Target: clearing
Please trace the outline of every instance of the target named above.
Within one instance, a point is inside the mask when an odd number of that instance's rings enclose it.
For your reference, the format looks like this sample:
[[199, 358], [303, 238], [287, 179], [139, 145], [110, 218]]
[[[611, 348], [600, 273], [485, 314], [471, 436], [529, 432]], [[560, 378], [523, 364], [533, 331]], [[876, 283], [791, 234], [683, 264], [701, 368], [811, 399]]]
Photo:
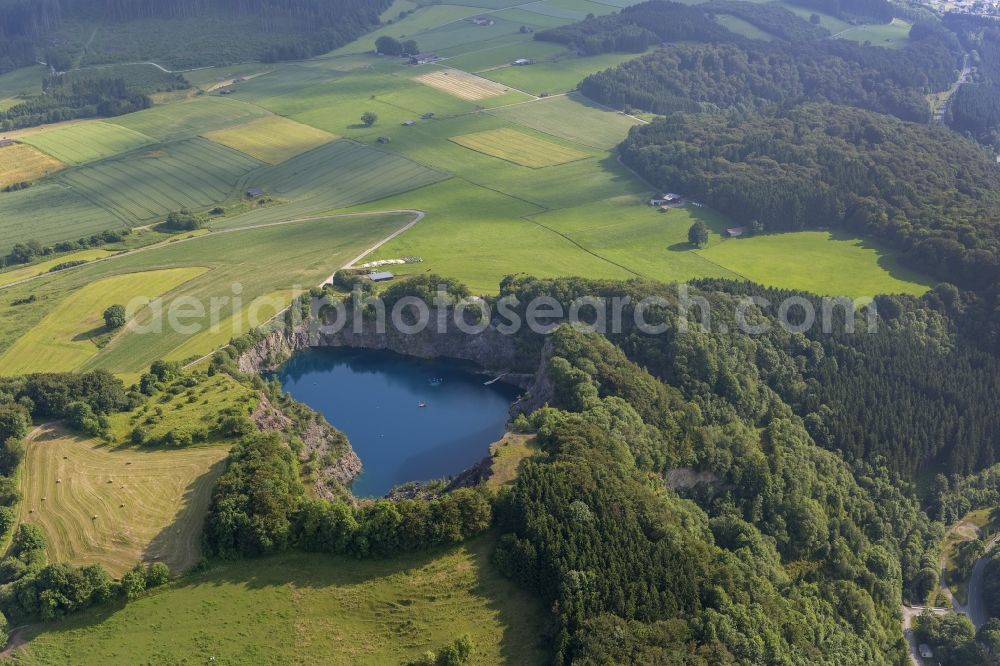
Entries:
[[[154, 299], [203, 274], [208, 269], [201, 267], [190, 267], [158, 270], [120, 275], [91, 282], [66, 298], [29, 332], [18, 340], [0, 359], [0, 374], [13, 375], [35, 372], [58, 372], [75, 370], [100, 351], [94, 339], [106, 334], [103, 311], [113, 304], [128, 304], [132, 299], [143, 297]], [[130, 318], [137, 313], [129, 312]]]
[[325, 143], [332, 141], [337, 137], [324, 131], [278, 116], [267, 116], [246, 124], [203, 134], [204, 138], [240, 151], [269, 164], [277, 164]]
[[487, 79], [455, 69], [446, 69], [428, 73], [414, 78], [414, 80], [446, 92], [459, 98], [472, 101], [498, 96], [511, 91], [508, 87]]
[[31, 627], [27, 644], [17, 655], [19, 664], [66, 663], [105, 665], [111, 663], [201, 663], [210, 657], [218, 663], [279, 663], [368, 665], [401, 664], [417, 658], [429, 650], [437, 650], [468, 634], [476, 646], [469, 666], [506, 663], [531, 666], [551, 660], [539, 634], [545, 620], [538, 600], [500, 575], [490, 561], [494, 540], [487, 536], [460, 545], [386, 560], [365, 560], [316, 554], [289, 553], [261, 559], [220, 563], [113, 612], [103, 609], [87, 610], [63, 621]]
[[118, 577], [138, 561], [163, 561], [175, 572], [191, 567], [200, 557], [200, 536], [203, 517], [208, 507], [214, 481], [223, 470], [228, 446], [202, 446], [171, 450], [114, 449], [99, 440], [83, 439], [49, 425], [28, 442], [21, 482], [20, 520], [40, 527], [48, 541], [47, 553], [51, 562], [70, 562], [77, 565], [100, 563], [113, 575]]
[[498, 129], [452, 137], [451, 141], [470, 149], [526, 167], [539, 168], [567, 163], [588, 158], [589, 154], [509, 128]]
[[62, 163], [29, 145], [21, 144], [17, 144], [4, 148], [0, 148], [0, 189], [16, 183], [31, 182], [48, 175], [63, 168]]

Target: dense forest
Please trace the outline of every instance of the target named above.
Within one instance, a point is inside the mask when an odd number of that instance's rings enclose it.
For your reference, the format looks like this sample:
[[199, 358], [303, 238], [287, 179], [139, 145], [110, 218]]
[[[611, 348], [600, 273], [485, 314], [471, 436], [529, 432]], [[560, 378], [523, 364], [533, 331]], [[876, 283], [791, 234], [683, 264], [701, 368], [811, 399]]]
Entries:
[[[31, 0], [0, 0], [0, 72], [32, 64], [48, 51], [53, 55], [49, 38], [67, 21], [100, 21], [123, 24], [131, 21], [150, 19], [195, 19], [207, 15], [252, 17], [259, 20], [258, 30], [264, 33], [281, 33], [284, 37], [276, 44], [271, 44], [256, 55], [259, 59], [269, 61], [304, 58], [331, 50], [356, 38], [372, 26], [378, 24], [380, 13], [391, 4], [390, 0], [224, 0]], [[293, 30], [288, 29], [289, 21], [295, 25]]]
[[[619, 14], [594, 18], [575, 24], [536, 33], [536, 39], [571, 44], [585, 53], [613, 51], [640, 52], [653, 44], [666, 43], [664, 48], [585, 79], [579, 89], [589, 97], [617, 108], [630, 107], [661, 114], [682, 110], [696, 110], [703, 105], [728, 108], [749, 108], [811, 100], [856, 106], [920, 122], [930, 119], [926, 93], [950, 87], [961, 59], [961, 48], [954, 34], [933, 23], [915, 23], [905, 48], [895, 50], [821, 38], [829, 33], [779, 6], [719, 0], [691, 7], [654, 0], [622, 10]], [[724, 29], [712, 19], [713, 13], [733, 14], [785, 38], [769, 42], [745, 39]]]
[[0, 130], [6, 131], [79, 118], [100, 117], [112, 117], [148, 108], [153, 103], [148, 95], [131, 91], [123, 78], [89, 78], [76, 80], [56, 75], [45, 79], [46, 94], [26, 100], [0, 113]]
[[950, 104], [947, 117], [951, 126], [958, 131], [967, 133], [983, 143], [1000, 148], [1000, 25], [991, 19], [951, 14], [945, 17], [945, 24], [957, 33], [964, 47], [972, 56], [969, 64], [974, 68], [970, 81], [960, 86]]
[[[379, 557], [463, 539], [496, 525], [502, 534], [494, 559], [504, 573], [540, 595], [553, 612], [554, 624], [548, 631], [558, 663], [768, 663], [891, 664], [905, 658], [897, 611], [902, 600], [922, 601], [938, 585], [937, 548], [944, 531], [937, 499], [932, 516], [922, 509], [911, 485], [895, 471], [967, 446], [996, 449], [995, 433], [945, 443], [904, 423], [918, 411], [959, 409], [967, 422], [990, 423], [989, 410], [967, 410], [967, 402], [989, 403], [982, 393], [954, 395], [969, 369], [955, 350], [965, 343], [931, 302], [909, 299], [886, 305], [876, 333], [791, 334], [777, 327], [762, 336], [722, 334], [693, 325], [685, 334], [678, 331], [675, 290], [660, 284], [535, 279], [522, 276], [505, 279], [500, 293], [524, 304], [543, 294], [565, 304], [580, 296], [660, 296], [670, 303], [650, 314], [652, 322], [670, 322], [665, 335], [647, 335], [630, 328], [604, 337], [564, 327], [548, 338], [524, 331], [519, 342], [523, 368], [535, 370], [544, 359], [537, 390], [547, 390], [546, 407], [518, 418], [513, 427], [536, 434], [544, 452], [525, 464], [512, 488], [493, 495], [482, 488], [465, 489], [425, 499], [352, 503], [312, 499], [297, 484], [296, 458], [275, 434], [250, 436], [234, 449], [216, 491], [206, 533], [206, 548], [221, 557], [251, 556], [293, 548]], [[891, 424], [900, 432], [878, 435], [886, 445], [856, 455], [844, 444], [851, 435], [822, 409], [850, 392], [869, 407], [850, 427], [872, 428], [907, 402], [916, 403]], [[926, 396], [859, 378], [871, 358], [908, 345], [914, 349], [894, 383], [936, 382], [948, 396]], [[735, 332], [734, 311], [754, 287], [732, 282], [704, 282], [694, 289]], [[966, 486], [945, 487], [941, 499], [955, 510], [993, 501], [999, 488], [993, 471]], [[394, 287], [394, 296], [432, 288], [438, 278], [429, 275]], [[237, 373], [232, 359], [248, 346], [241, 342], [214, 360], [216, 371]], [[854, 353], [855, 362], [824, 395], [818, 384]], [[777, 323], [774, 310], [755, 308], [752, 315]], [[789, 294], [760, 289], [754, 294], [776, 300]], [[632, 321], [632, 306], [626, 304], [622, 321]], [[995, 360], [982, 373], [998, 377]], [[910, 439], [937, 447], [920, 451]], [[834, 331], [847, 327], [843, 313]]]
[[886, 116], [841, 106], [807, 104], [778, 112], [772, 116], [728, 116], [724, 114], [679, 114], [633, 130], [621, 147], [623, 161], [660, 187], [689, 193], [745, 224], [757, 219], [769, 231], [834, 227], [880, 238], [903, 251], [907, 260], [942, 279], [973, 289], [986, 288], [1000, 280], [1000, 231], [997, 227], [1000, 175], [991, 159], [978, 145], [942, 128], [902, 122]]

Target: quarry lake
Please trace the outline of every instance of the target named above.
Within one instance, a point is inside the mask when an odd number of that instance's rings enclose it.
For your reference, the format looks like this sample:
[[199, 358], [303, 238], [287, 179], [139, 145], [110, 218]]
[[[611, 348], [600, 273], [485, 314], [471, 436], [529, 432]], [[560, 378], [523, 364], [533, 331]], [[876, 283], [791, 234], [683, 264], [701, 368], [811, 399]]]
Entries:
[[347, 435], [365, 468], [351, 488], [358, 497], [382, 496], [396, 485], [409, 481], [422, 481], [455, 475], [488, 455], [488, 446], [502, 436], [510, 407], [519, 390], [500, 382], [484, 385], [491, 378], [475, 372], [465, 364], [444, 360], [425, 360], [384, 352], [340, 348], [305, 350], [294, 355], [276, 374], [283, 387], [292, 397], [324, 415], [329, 422]]

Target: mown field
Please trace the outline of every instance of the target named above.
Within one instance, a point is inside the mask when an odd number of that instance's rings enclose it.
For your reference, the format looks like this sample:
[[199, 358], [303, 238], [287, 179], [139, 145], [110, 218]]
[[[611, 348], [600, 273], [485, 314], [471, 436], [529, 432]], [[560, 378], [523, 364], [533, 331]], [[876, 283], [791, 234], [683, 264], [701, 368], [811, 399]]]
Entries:
[[124, 157], [72, 170], [62, 175], [61, 180], [83, 196], [132, 225], [162, 219], [170, 212], [185, 209], [197, 210], [225, 200], [233, 193], [240, 178], [251, 171], [262, 166], [263, 162], [225, 146], [202, 139], [191, 139], [130, 153]]
[[27, 646], [18, 652], [18, 663], [32, 664], [53, 663], [99, 664], [116, 663], [277, 663], [367, 665], [402, 664], [468, 635], [476, 646], [468, 665], [508, 663], [528, 666], [545, 663], [549, 655], [538, 633], [544, 624], [543, 611], [536, 600], [499, 575], [490, 561], [494, 541], [485, 536], [459, 546], [385, 560], [367, 560], [292, 553], [256, 560], [213, 564], [207, 572], [194, 574], [164, 590], [111, 611], [93, 610], [48, 626], [32, 628]]
[[241, 124], [267, 115], [266, 111], [255, 106], [232, 99], [215, 96], [205, 96], [193, 100], [155, 107], [113, 119], [114, 124], [127, 128], [161, 141], [173, 140], [193, 137], [205, 132]]
[[0, 255], [6, 255], [14, 244], [35, 239], [44, 244], [70, 239], [76, 239], [106, 230], [123, 228], [126, 224], [115, 215], [93, 203], [66, 185], [57, 181], [45, 181], [28, 189], [0, 195]]
[[590, 147], [606, 150], [612, 149], [626, 137], [629, 129], [640, 122], [619, 112], [605, 109], [577, 94], [572, 95], [547, 98], [532, 103], [509, 106], [489, 111], [490, 114], [511, 122]]
[[[105, 333], [104, 310], [115, 304], [129, 305], [134, 299], [146, 298], [153, 300], [204, 273], [208, 269], [201, 267], [188, 267], [147, 271], [119, 275], [90, 282], [65, 299], [28, 333], [22, 337], [0, 357], [0, 374], [8, 375], [25, 374], [33, 372], [59, 372], [76, 370], [101, 351], [94, 340]], [[127, 314], [133, 318], [137, 312], [133, 311]], [[118, 334], [128, 334], [127, 330]]]
[[[253, 322], [232, 318], [236, 312], [247, 312], [258, 298], [279, 292], [289, 295], [294, 287], [305, 289], [315, 286], [366, 248], [403, 226], [412, 216], [404, 213], [319, 219], [306, 222], [200, 236], [187, 241], [162, 245], [63, 273], [43, 276], [31, 282], [6, 289], [0, 302], [0, 349], [8, 353], [0, 358], [0, 373], [9, 374], [45, 363], [48, 369], [105, 368], [133, 380], [155, 360], [183, 353], [185, 358], [207, 354], [230, 338], [246, 332]], [[151, 296], [166, 292], [167, 283], [151, 269], [176, 271], [165, 275], [201, 275], [164, 299], [163, 329], [144, 333], [125, 329], [100, 350], [89, 340], [72, 339], [95, 329], [106, 306], [141, 292]], [[199, 330], [186, 332], [168, 325], [169, 306], [180, 293], [198, 299], [205, 307], [205, 315], [180, 321], [198, 324]], [[211, 330], [211, 298], [223, 299], [217, 310], [218, 330]], [[142, 310], [135, 322], [151, 329], [153, 310]], [[15, 300], [35, 294], [37, 302], [13, 306]], [[260, 319], [268, 319], [274, 308], [268, 305], [259, 310]], [[149, 285], [136, 284], [136, 274], [149, 278]], [[24, 354], [9, 349], [27, 350]]]
[[62, 169], [62, 163], [29, 145], [21, 144], [16, 144], [5, 148], [0, 148], [0, 189], [16, 183], [31, 182]]
[[[197, 446], [179, 450], [147, 450], [111, 447], [98, 440], [86, 440], [54, 427], [47, 427], [28, 444], [21, 484], [20, 521], [38, 526], [46, 536], [49, 561], [70, 562], [78, 565], [99, 563], [117, 577], [139, 561], [162, 561], [176, 573], [190, 567], [199, 559], [201, 523], [209, 503], [215, 479], [223, 471], [228, 445]], [[211, 397], [220, 398], [217, 390]]]
[[355, 142], [342, 140], [326, 144], [276, 166], [253, 174], [245, 183], [250, 187], [260, 187], [268, 194], [290, 202], [256, 210], [238, 216], [225, 218], [215, 224], [215, 228], [234, 228], [311, 216], [413, 190], [446, 178], [447, 174], [383, 150], [371, 148]]
[[452, 137], [451, 141], [472, 150], [520, 165], [535, 168], [560, 165], [589, 157], [587, 153], [509, 128], [497, 129]]
[[321, 130], [277, 116], [268, 116], [238, 126], [206, 133], [205, 138], [247, 154], [263, 162], [275, 164], [285, 161], [315, 147], [334, 140], [335, 136]]
[[25, 134], [20, 140], [33, 146], [67, 164], [82, 164], [117, 155], [153, 143], [153, 139], [135, 131], [106, 122], [97, 121], [79, 123]]

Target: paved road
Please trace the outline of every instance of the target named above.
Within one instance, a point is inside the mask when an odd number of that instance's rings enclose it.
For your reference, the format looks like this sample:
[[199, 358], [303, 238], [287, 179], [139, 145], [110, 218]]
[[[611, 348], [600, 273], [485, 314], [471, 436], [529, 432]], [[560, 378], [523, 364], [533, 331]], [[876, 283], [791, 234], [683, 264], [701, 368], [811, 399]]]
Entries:
[[[929, 607], [919, 606], [912, 606], [902, 605], [902, 617], [903, 633], [908, 645], [909, 649], [911, 663], [915, 666], [924, 666], [924, 660], [919, 656], [918, 647], [912, 628], [913, 620], [924, 612]], [[949, 614], [949, 610], [944, 608], [930, 608], [931, 612], [937, 615]]]
[[997, 535], [986, 544], [985, 553], [974, 565], [968, 584], [968, 590], [967, 605], [959, 611], [966, 614], [977, 628], [981, 627], [989, 619], [986, 609], [983, 591], [985, 569], [989, 559], [988, 555], [991, 549], [1000, 542], [1000, 535]]

